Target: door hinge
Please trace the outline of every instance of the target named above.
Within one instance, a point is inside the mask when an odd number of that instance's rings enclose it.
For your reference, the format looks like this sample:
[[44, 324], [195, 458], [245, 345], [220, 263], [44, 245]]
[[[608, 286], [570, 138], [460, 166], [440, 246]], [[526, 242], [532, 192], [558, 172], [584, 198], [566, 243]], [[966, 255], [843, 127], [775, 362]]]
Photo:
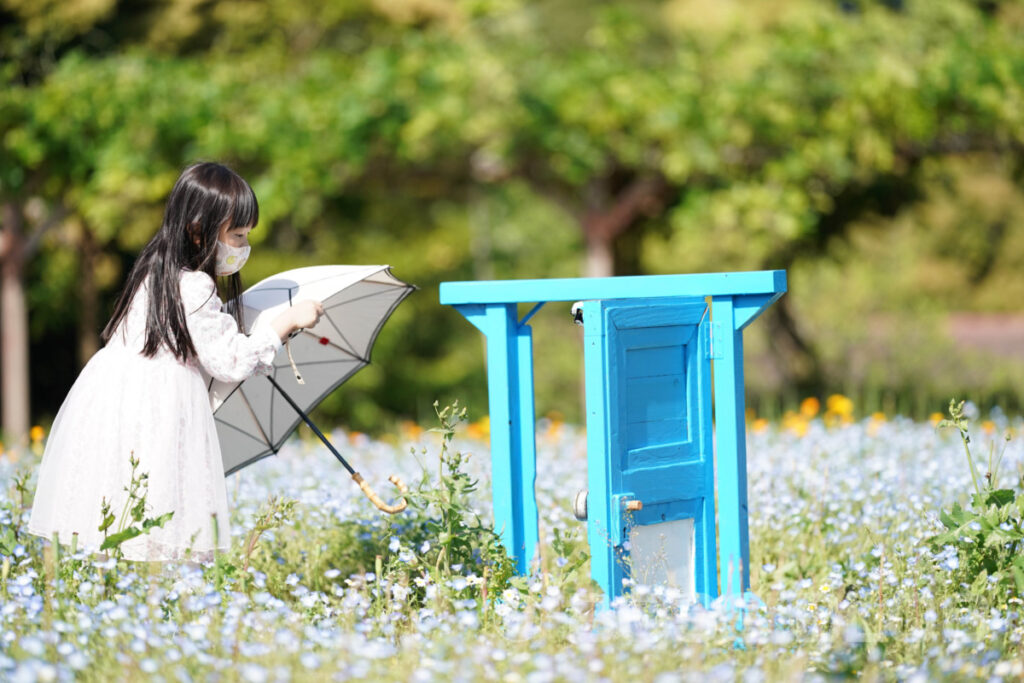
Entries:
[[722, 359], [722, 355], [720, 343], [722, 339], [722, 323], [711, 321], [706, 327], [706, 332], [707, 336], [706, 343], [706, 359]]

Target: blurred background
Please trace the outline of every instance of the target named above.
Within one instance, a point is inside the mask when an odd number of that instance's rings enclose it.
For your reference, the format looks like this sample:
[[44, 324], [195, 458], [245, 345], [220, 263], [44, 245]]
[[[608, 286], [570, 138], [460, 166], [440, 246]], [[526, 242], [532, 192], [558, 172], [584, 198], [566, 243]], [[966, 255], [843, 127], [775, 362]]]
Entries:
[[[0, 237], [3, 429], [8, 442], [52, 419], [81, 367], [99, 345], [99, 336], [134, 257], [159, 226], [166, 196], [182, 167], [195, 160], [223, 160], [252, 182], [262, 214], [244, 277], [248, 285], [283, 269], [325, 263], [385, 263], [419, 289], [383, 328], [370, 365], [320, 406], [320, 420], [378, 434], [402, 420], [430, 421], [433, 401], [460, 398], [475, 419], [487, 413], [483, 337], [455, 311], [437, 304], [440, 281], [787, 269], [790, 292], [747, 332], [747, 403], [759, 416], [776, 417], [805, 397], [844, 393], [863, 415], [878, 410], [920, 417], [942, 409], [953, 395], [1018, 412], [1024, 400], [1024, 2], [1018, 0], [336, 0], [0, 0]], [[534, 319], [538, 413], [581, 421], [581, 336], [566, 310], [550, 304]]]

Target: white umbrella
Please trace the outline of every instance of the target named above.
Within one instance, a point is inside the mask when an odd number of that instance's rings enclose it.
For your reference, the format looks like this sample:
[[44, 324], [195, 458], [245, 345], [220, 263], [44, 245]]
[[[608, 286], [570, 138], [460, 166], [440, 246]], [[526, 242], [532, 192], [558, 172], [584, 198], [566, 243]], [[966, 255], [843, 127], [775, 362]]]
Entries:
[[[371, 348], [382, 326], [398, 305], [415, 288], [393, 277], [387, 265], [372, 266], [319, 266], [295, 269], [272, 276], [247, 289], [241, 296], [246, 331], [252, 330], [257, 321], [273, 319], [296, 301], [307, 299], [322, 301], [325, 313], [315, 327], [299, 331], [276, 356], [269, 376], [256, 375], [240, 383], [224, 382], [205, 375], [219, 438], [226, 475], [276, 452], [301, 421], [305, 421], [349, 471], [363, 490], [379, 508], [390, 513], [405, 506], [385, 506], [309, 419], [307, 413], [336, 388], [369, 362]], [[396, 477], [391, 478], [401, 490], [405, 488]]]

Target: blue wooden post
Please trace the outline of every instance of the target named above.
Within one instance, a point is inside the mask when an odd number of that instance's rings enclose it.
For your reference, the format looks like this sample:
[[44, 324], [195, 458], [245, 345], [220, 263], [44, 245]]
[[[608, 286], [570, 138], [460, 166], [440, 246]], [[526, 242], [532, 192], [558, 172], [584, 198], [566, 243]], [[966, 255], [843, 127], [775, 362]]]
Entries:
[[536, 550], [538, 531], [538, 516], [534, 491], [536, 472], [536, 452], [532, 356], [532, 336], [530, 326], [518, 324], [516, 304], [456, 305], [457, 310], [486, 335], [491, 448], [492, 458], [492, 490], [495, 525], [510, 556], [515, 559], [518, 572], [526, 573]]
[[[608, 435], [604, 429], [599, 429], [594, 425], [607, 425], [608, 398], [605, 387], [606, 340], [604, 334], [592, 333], [592, 327], [585, 330], [584, 343], [586, 419], [587, 426], [588, 482], [588, 491], [611, 491], [611, 458]], [[588, 499], [588, 516], [587, 527], [588, 543], [591, 550], [591, 576], [604, 590], [602, 606], [608, 608], [613, 591], [608, 587], [621, 586], [622, 568], [614, 560], [613, 555], [615, 524], [612, 513], [612, 499], [595, 496]]]
[[744, 393], [742, 333], [735, 329], [733, 301], [731, 297], [714, 297], [712, 304], [712, 356], [714, 361], [715, 423], [719, 534], [719, 567], [721, 593], [738, 595], [749, 588], [749, 555], [745, 433], [745, 398]]

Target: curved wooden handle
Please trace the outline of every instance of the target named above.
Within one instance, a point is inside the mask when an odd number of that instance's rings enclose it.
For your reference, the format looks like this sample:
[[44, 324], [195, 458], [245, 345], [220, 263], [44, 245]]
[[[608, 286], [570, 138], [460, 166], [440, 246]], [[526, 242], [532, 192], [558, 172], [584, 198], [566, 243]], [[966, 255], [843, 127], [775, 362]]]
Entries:
[[[403, 498], [395, 505], [387, 505], [366, 482], [359, 473], [353, 473], [352, 478], [359, 486], [363, 492], [377, 508], [383, 512], [390, 514], [395, 514], [406, 509], [407, 505], [407, 501]], [[397, 475], [391, 475], [389, 479], [399, 490], [403, 495], [407, 492], [408, 488]]]

